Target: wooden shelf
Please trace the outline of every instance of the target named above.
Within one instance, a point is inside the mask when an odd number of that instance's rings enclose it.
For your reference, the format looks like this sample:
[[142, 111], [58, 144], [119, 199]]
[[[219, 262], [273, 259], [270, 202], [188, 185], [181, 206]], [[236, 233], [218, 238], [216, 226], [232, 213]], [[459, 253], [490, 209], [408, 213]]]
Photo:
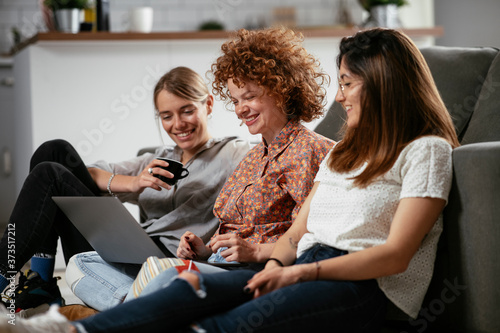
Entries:
[[[73, 42], [84, 41], [144, 41], [189, 40], [211, 40], [215, 39], [226, 40], [235, 34], [235, 31], [186, 31], [184, 32], [163, 32], [143, 33], [121, 32], [82, 32], [77, 34], [56, 32], [47, 32], [39, 33], [17, 45], [7, 56], [12, 56], [31, 44], [49, 41], [60, 42], [67, 41]], [[361, 28], [353, 27], [323, 26], [325, 27], [312, 27], [296, 28], [296, 30], [301, 31], [305, 37], [316, 38], [339, 38], [355, 34]], [[411, 29], [400, 29], [410, 37], [438, 37], [444, 34], [443, 26], [436, 26], [438, 27]]]
[[[29, 40], [29, 44], [41, 41], [97, 41], [101, 40], [110, 41], [141, 40], [182, 40], [205, 39], [226, 39], [234, 35], [235, 31], [188, 31], [184, 32], [163, 32], [143, 33], [121, 32], [123, 33], [109, 32], [83, 32], [77, 34], [54, 32], [39, 33]], [[303, 32], [304, 36], [309, 37], [342, 37], [351, 35], [360, 30], [359, 28], [318, 27], [312, 28], [297, 28], [297, 30]], [[442, 36], [444, 32], [442, 27], [435, 27], [431, 28], [411, 29], [400, 29], [411, 37], [418, 37], [422, 36], [435, 37]]]

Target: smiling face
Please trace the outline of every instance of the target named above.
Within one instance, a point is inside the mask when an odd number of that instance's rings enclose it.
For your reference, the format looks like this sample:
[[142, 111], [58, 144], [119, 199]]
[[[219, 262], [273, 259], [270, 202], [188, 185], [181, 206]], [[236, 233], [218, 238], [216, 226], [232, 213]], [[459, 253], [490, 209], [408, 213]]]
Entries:
[[339, 88], [337, 92], [335, 100], [343, 106], [347, 114], [347, 126], [350, 128], [356, 128], [359, 123], [361, 112], [361, 94], [363, 87], [363, 83], [360, 77], [353, 74], [341, 63], [339, 71]]
[[235, 112], [238, 118], [242, 119], [247, 126], [251, 134], [261, 134], [267, 144], [270, 144], [281, 131], [288, 121], [287, 116], [276, 107], [276, 99], [268, 95], [263, 88], [250, 81], [243, 81], [241, 87], [237, 87], [234, 83], [232, 79], [228, 79], [227, 86], [233, 103], [235, 108]]
[[197, 151], [202, 146], [209, 140], [210, 136], [207, 127], [207, 116], [212, 112], [213, 102], [213, 98], [210, 94], [204, 103], [191, 101], [184, 99], [165, 90], [161, 90], [157, 96], [156, 103], [162, 125], [164, 129], [172, 140], [183, 150], [183, 160], [189, 160]]

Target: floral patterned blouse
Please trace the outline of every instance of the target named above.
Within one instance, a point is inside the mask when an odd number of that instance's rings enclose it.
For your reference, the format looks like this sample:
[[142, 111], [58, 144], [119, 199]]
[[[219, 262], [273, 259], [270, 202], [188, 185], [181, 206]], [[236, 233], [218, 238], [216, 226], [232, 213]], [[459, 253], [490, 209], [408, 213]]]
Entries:
[[273, 243], [290, 227], [312, 187], [320, 164], [332, 146], [334, 142], [306, 128], [297, 121], [289, 121], [275, 140], [268, 146], [263, 142], [252, 148], [243, 159], [223, 187], [216, 201], [213, 214], [219, 218], [220, 226], [216, 234], [235, 233], [251, 243]]

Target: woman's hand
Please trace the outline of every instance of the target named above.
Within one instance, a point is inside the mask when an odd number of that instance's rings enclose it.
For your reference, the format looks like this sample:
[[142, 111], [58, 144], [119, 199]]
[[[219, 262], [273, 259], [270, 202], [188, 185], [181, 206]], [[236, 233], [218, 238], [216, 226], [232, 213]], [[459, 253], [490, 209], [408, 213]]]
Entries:
[[204, 243], [202, 239], [191, 232], [187, 231], [182, 235], [177, 251], [177, 257], [185, 259], [207, 259], [211, 255], [211, 251]]
[[252, 244], [246, 241], [240, 237], [234, 234], [223, 234], [215, 236], [211, 241], [210, 244], [213, 253], [217, 253], [218, 249], [224, 247], [228, 248], [220, 253], [228, 262], [232, 261], [243, 262], [261, 262], [266, 258], [262, 258], [259, 244]]
[[295, 265], [283, 267], [272, 261], [270, 261], [262, 271], [254, 275], [248, 282], [244, 290], [249, 293], [253, 293], [255, 298], [259, 297], [275, 290], [307, 280], [312, 279], [310, 278], [311, 272], [311, 264]]
[[[160, 167], [161, 166], [165, 167], [168, 166], [168, 162], [160, 160], [155, 159], [149, 163], [139, 175], [135, 177], [132, 177], [130, 184], [130, 192], [142, 193], [143, 190], [148, 187], [159, 191], [163, 188], [168, 190], [172, 187], [155, 176], [155, 175], [159, 175], [163, 176], [167, 178], [172, 178], [174, 175], [171, 173]], [[152, 174], [148, 173], [150, 168], [152, 169]]]

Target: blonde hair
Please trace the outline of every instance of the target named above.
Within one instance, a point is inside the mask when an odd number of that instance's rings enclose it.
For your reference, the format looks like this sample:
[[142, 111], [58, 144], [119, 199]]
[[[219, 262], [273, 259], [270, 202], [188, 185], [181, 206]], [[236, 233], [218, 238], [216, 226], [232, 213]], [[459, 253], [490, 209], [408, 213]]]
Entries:
[[180, 66], [172, 69], [160, 78], [155, 87], [153, 96], [155, 108], [158, 114], [158, 108], [156, 103], [158, 94], [163, 90], [165, 90], [181, 98], [194, 102], [199, 102], [204, 103], [209, 95], [208, 87], [201, 76], [190, 68]]

